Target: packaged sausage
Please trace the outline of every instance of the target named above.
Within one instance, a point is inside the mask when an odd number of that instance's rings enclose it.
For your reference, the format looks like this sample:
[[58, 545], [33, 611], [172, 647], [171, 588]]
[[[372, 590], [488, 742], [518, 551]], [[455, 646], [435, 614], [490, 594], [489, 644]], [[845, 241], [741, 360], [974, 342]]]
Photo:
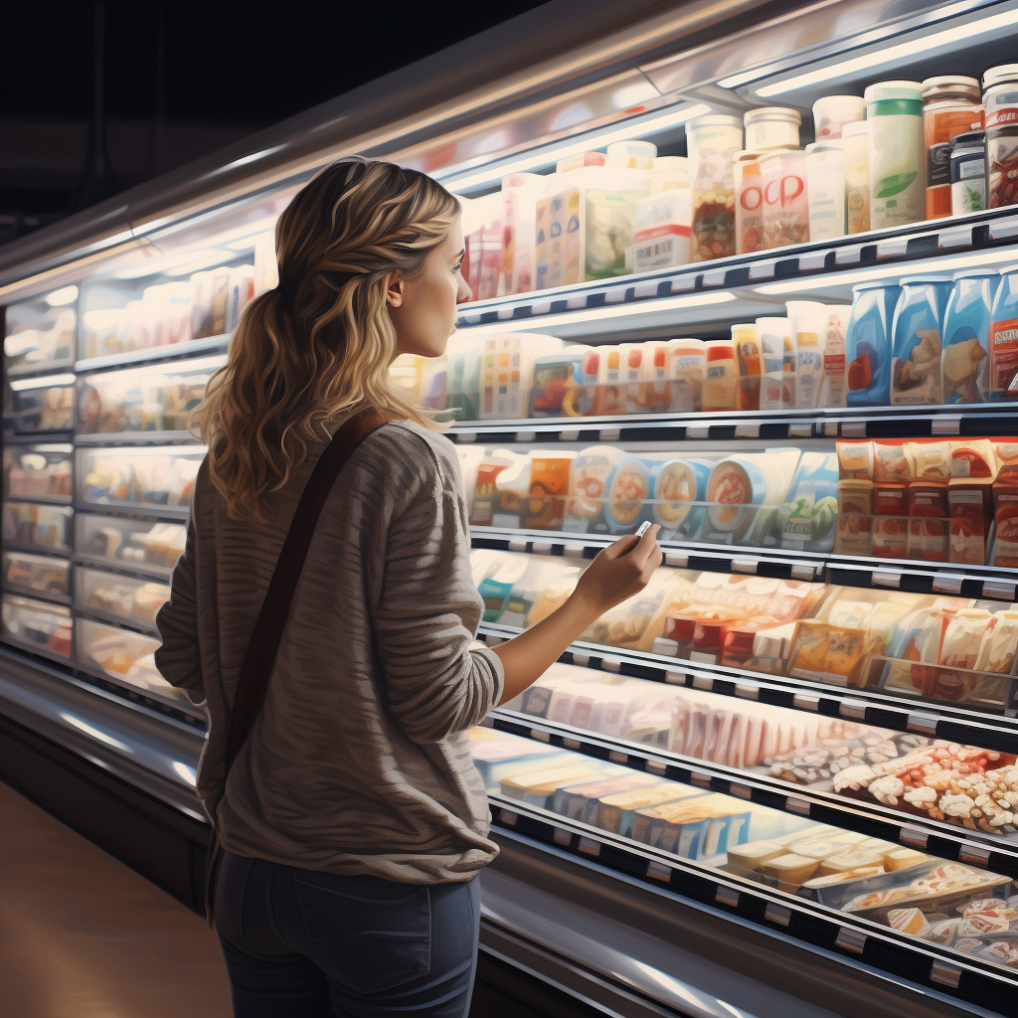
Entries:
[[913, 470], [912, 463], [907, 454], [905, 443], [877, 441], [873, 443], [874, 449], [874, 480], [878, 482], [885, 481], [907, 482], [913, 478]]
[[908, 522], [907, 557], [935, 561], [946, 561], [948, 540], [947, 503], [947, 483], [912, 481], [908, 487]]
[[996, 531], [993, 554], [993, 565], [998, 567], [1013, 568], [1018, 567], [1018, 486], [1004, 486], [995, 484], [993, 488], [994, 512]]
[[946, 482], [951, 479], [952, 461], [951, 452], [953, 443], [949, 442], [936, 441], [932, 442], [906, 442], [906, 453], [912, 460], [914, 478], [918, 480], [937, 480]]
[[839, 476], [842, 480], [853, 479], [872, 481], [875, 477], [874, 449], [872, 441], [838, 441], [836, 445], [839, 465]]

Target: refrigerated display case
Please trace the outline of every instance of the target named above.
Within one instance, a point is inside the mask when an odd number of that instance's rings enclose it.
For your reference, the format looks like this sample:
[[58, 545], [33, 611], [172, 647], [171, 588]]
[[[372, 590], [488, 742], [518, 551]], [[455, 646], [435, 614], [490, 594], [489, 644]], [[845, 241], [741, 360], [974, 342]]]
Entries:
[[[147, 816], [143, 857], [122, 838], [116, 849], [199, 909], [207, 831], [193, 790], [204, 717], [154, 670], [154, 618], [185, 540], [189, 496], [204, 451], [186, 421], [224, 355], [243, 305], [275, 283], [272, 226], [294, 192], [334, 156], [355, 150], [428, 171], [462, 197], [471, 291], [445, 357], [396, 361], [392, 377], [437, 413], [458, 451], [470, 516], [473, 575], [486, 608], [478, 637], [494, 646], [554, 611], [597, 551], [648, 521], [658, 523], [666, 561], [642, 594], [605, 613], [524, 696], [494, 711], [470, 742], [489, 795], [500, 858], [484, 876], [483, 952], [616, 1015], [945, 1015], [1010, 1013], [1018, 975], [1018, 425], [1007, 372], [1018, 281], [1018, 205], [943, 214], [943, 191], [909, 221], [839, 236], [800, 209], [736, 209], [736, 180], [766, 185], [805, 160], [787, 152], [818, 139], [829, 175], [832, 133], [859, 118], [866, 87], [891, 80], [975, 79], [1006, 62], [1018, 34], [1018, 3], [832, 2], [805, 6], [735, 1], [719, 5], [550, 5], [305, 115], [187, 172], [0, 251], [0, 292], [6, 311], [0, 736], [13, 751], [0, 769], [100, 840]], [[710, 198], [704, 188], [711, 143], [746, 153]], [[106, 827], [80, 806], [100, 786], [124, 807]], [[913, 193], [920, 169], [904, 167], [897, 181], [869, 189], [868, 203]], [[921, 98], [892, 96], [873, 116], [922, 117]], [[991, 176], [1007, 124], [987, 121]], [[868, 225], [846, 183], [846, 224]], [[55, 766], [78, 798], [58, 801]], [[917, 340], [895, 328], [899, 300]], [[1005, 70], [988, 93], [999, 116]]]

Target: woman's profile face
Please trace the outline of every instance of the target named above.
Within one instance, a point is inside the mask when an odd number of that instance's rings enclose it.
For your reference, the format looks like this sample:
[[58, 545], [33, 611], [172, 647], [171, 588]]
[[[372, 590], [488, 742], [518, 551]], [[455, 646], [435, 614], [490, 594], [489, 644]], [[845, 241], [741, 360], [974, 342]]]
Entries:
[[447, 341], [456, 328], [456, 305], [471, 298], [470, 291], [461, 274], [464, 246], [461, 223], [458, 216], [445, 240], [429, 253], [421, 270], [410, 278], [395, 273], [389, 284], [388, 297], [390, 317], [396, 330], [398, 354], [412, 354], [427, 357], [437, 357], [445, 352]]

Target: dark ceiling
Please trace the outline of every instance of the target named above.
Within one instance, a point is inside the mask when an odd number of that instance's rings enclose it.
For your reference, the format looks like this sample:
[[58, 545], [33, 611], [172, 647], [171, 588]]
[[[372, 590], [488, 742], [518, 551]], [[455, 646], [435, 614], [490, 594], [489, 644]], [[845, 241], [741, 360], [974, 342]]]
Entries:
[[[223, 2], [108, 0], [104, 3], [0, 4], [0, 37], [6, 41], [0, 67], [0, 243], [9, 241], [100, 199], [193, 160], [228, 143], [536, 7], [539, 3], [502, 0], [496, 5], [457, 3], [321, 3], [259, 4]], [[103, 49], [102, 100], [94, 120], [96, 50]]]

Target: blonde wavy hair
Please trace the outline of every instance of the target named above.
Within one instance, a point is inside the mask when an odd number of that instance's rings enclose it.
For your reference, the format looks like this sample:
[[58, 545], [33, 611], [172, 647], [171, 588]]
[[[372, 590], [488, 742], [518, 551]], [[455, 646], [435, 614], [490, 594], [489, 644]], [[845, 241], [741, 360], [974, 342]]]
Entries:
[[390, 163], [353, 156], [334, 162], [306, 185], [281, 215], [275, 232], [280, 285], [256, 297], [245, 309], [231, 343], [227, 364], [210, 378], [204, 400], [191, 413], [187, 427], [208, 446], [207, 464], [210, 480], [226, 500], [229, 517], [240, 520], [261, 519], [265, 495], [282, 487], [305, 459], [310, 445], [327, 440], [341, 421], [367, 405], [386, 415], [435, 426], [425, 411], [389, 382], [389, 366], [397, 351], [396, 333], [387, 310], [387, 281], [395, 269], [410, 277], [420, 270], [428, 253], [445, 239], [460, 210], [458, 200], [428, 176]]

